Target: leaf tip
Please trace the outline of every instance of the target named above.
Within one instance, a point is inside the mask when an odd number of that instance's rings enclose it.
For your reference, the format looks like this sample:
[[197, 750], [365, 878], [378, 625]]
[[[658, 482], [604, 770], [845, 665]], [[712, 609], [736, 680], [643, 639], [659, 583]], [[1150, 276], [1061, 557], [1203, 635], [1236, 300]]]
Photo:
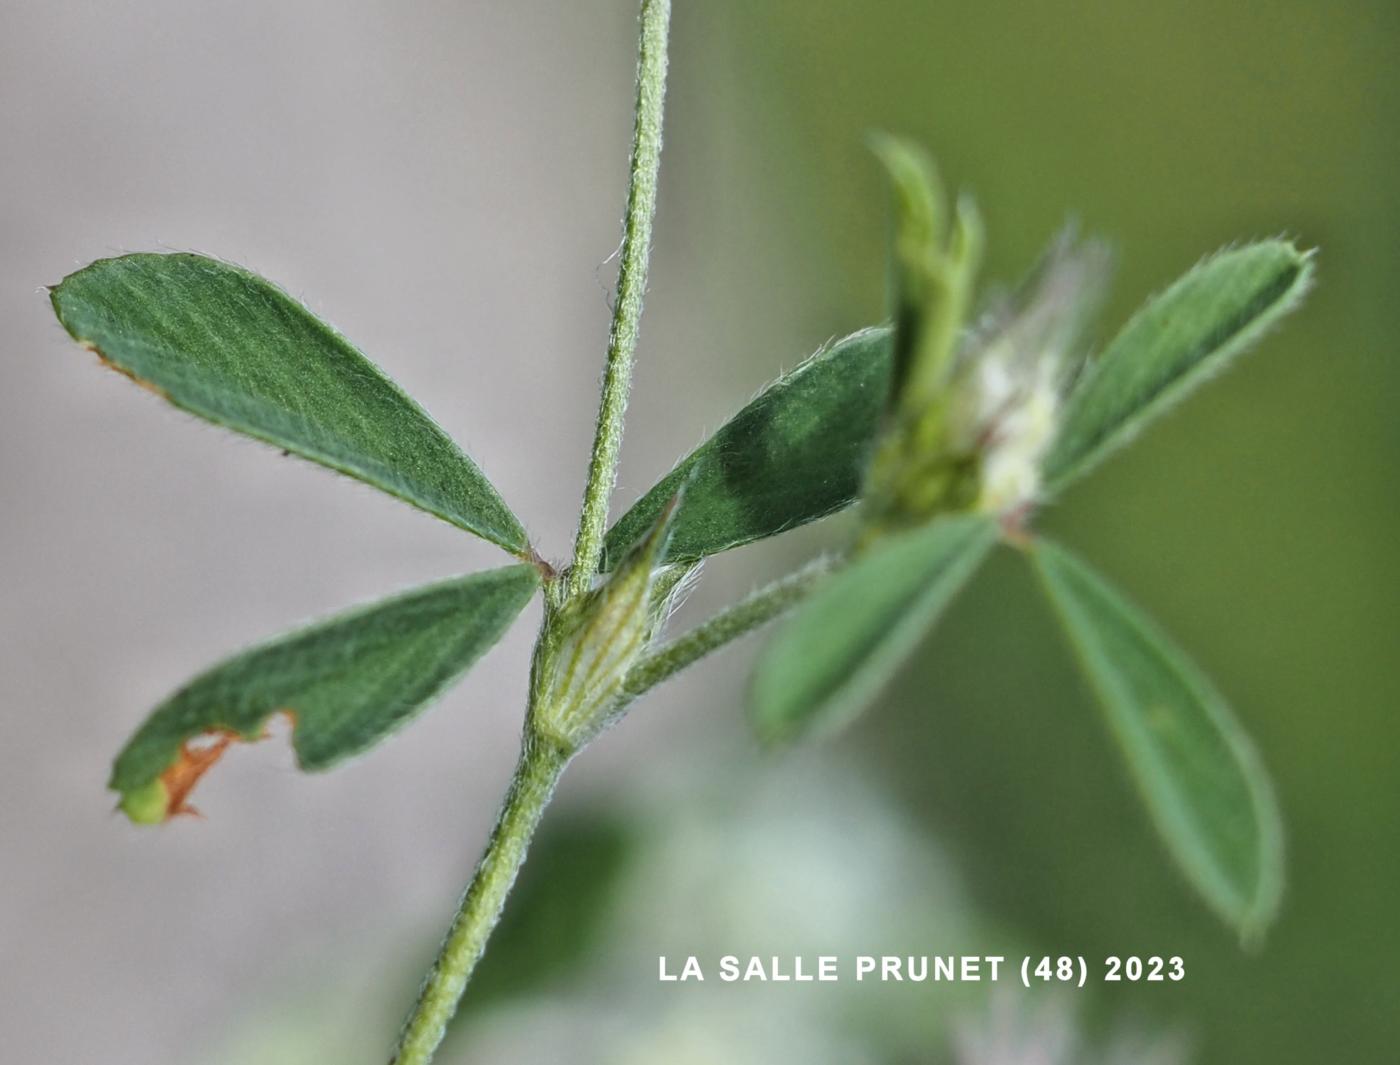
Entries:
[[1275, 908], [1255, 909], [1239, 918], [1235, 923], [1239, 946], [1244, 953], [1254, 956], [1261, 954], [1265, 948], [1267, 941], [1267, 934], [1275, 916]]
[[1249, 955], [1257, 955], [1263, 952], [1266, 945], [1268, 934], [1278, 915], [1281, 907], [1284, 880], [1281, 848], [1272, 854], [1273, 864], [1264, 873], [1253, 897], [1241, 911], [1227, 918], [1237, 935], [1240, 949]]
[[[253, 742], [267, 738], [269, 734], [265, 727], [251, 735], [244, 735], [233, 729], [221, 728], [208, 730], [195, 737], [181, 741], [175, 756], [156, 777], [134, 787], [122, 788], [117, 808], [135, 824], [162, 824], [180, 816], [203, 817], [189, 801], [189, 796], [206, 773], [215, 766], [234, 742]], [[281, 710], [294, 730], [297, 717], [292, 709]]]
[[170, 797], [167, 787], [159, 777], [143, 786], [123, 793], [116, 808], [126, 815], [133, 824], [142, 825], [160, 824], [166, 821], [170, 815]]
[[765, 755], [774, 755], [792, 746], [798, 735], [798, 730], [792, 722], [783, 720], [771, 712], [771, 703], [759, 694], [756, 683], [750, 682], [750, 708], [749, 719], [751, 731], [758, 748]]
[[[1317, 246], [1306, 247], [1301, 245], [1298, 239], [1286, 233], [1259, 242], [1254, 246], [1275, 248], [1288, 262], [1293, 274], [1286, 287], [1285, 308], [1289, 307], [1309, 291], [1315, 281], [1316, 263], [1320, 250]], [[1244, 249], [1251, 247], [1245, 244]]]
[[157, 777], [140, 786], [123, 793], [118, 805], [134, 824], [162, 824], [178, 816], [199, 816], [197, 811], [188, 801], [188, 797], [203, 775], [217, 763], [238, 734], [226, 731], [205, 733], [206, 742], [182, 741], [175, 757]]

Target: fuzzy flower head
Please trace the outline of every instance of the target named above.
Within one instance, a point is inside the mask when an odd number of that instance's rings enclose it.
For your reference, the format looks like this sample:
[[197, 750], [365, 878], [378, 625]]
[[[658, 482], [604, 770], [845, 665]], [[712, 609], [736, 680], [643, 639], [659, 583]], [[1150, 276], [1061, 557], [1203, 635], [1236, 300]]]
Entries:
[[1019, 292], [988, 313], [961, 345], [949, 383], [952, 406], [947, 445], [956, 451], [977, 455], [979, 474], [974, 509], [1004, 517], [1025, 513], [1040, 500], [1041, 466], [1057, 432], [1063, 399], [1084, 358], [1080, 340], [1085, 322], [1100, 299], [1109, 259], [1105, 246], [1096, 242], [1076, 243], [1068, 233], [1054, 244], [1039, 268]]
[[974, 327], [966, 328], [982, 246], [981, 221], [969, 199], [959, 200], [944, 233], [945, 200], [931, 165], [921, 153], [902, 142], [882, 138], [875, 146], [895, 185], [898, 219], [894, 249], [896, 285], [892, 380], [885, 428], [872, 459], [866, 483], [865, 543], [898, 528], [921, 525], [941, 513], [975, 511], [997, 515], [1009, 529], [1016, 529], [1041, 498], [1041, 466], [1057, 432], [1065, 390], [1082, 364], [1081, 332], [1102, 291], [1109, 259], [1102, 243], [1076, 241], [1070, 232], [1057, 239], [1030, 278], [1013, 294], [996, 297]]

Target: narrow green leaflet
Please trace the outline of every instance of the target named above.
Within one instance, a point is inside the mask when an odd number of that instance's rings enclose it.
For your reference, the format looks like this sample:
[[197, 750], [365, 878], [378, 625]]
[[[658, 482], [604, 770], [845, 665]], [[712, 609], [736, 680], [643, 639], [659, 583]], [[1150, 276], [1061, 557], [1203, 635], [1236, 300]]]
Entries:
[[847, 336], [771, 385], [685, 459], [618, 520], [606, 537], [604, 567], [611, 568], [653, 528], [658, 516], [683, 482], [690, 478], [681, 506], [675, 517], [664, 562], [685, 562], [780, 533], [838, 510], [856, 499], [888, 390], [891, 356], [888, 328], [872, 328]]
[[984, 559], [997, 538], [996, 523], [983, 515], [941, 518], [915, 531], [889, 537], [826, 582], [766, 647], [754, 673], [751, 695], [754, 724], [762, 740], [778, 743], [811, 730], [835, 730], [852, 720], [880, 691]]
[[1247, 939], [1257, 937], [1275, 915], [1283, 884], [1282, 823], [1266, 773], [1253, 746], [1221, 696], [1178, 649], [1133, 606], [1079, 560], [1057, 546], [1041, 541], [1032, 555], [1083, 669], [1107, 711], [1108, 720], [1152, 815], [1175, 858], [1207, 901]]
[[528, 551], [526, 533], [478, 468], [411, 398], [338, 334], [273, 284], [241, 268], [193, 254], [136, 254], [98, 261], [66, 278], [50, 292], [55, 312], [68, 333], [108, 364], [188, 412], [302, 456], [367, 483], [522, 556]]
[[1045, 483], [1051, 492], [1060, 490], [1094, 466], [1261, 337], [1274, 322], [1296, 306], [1308, 286], [1312, 272], [1311, 256], [1285, 241], [1271, 240], [1223, 251], [1196, 266], [1162, 294], [1152, 299], [1129, 321], [1070, 396], [1061, 429], [1043, 470]]
[[467, 669], [500, 638], [537, 589], [540, 575], [532, 565], [516, 565], [435, 584], [347, 612], [241, 653], [201, 675], [157, 707], [117, 758], [109, 787], [122, 794], [121, 806], [135, 822], [158, 822], [190, 809], [184, 801], [196, 782], [232, 741], [259, 739], [270, 716], [285, 713], [293, 725], [292, 741], [300, 767], [317, 771], [368, 748], [408, 720]]

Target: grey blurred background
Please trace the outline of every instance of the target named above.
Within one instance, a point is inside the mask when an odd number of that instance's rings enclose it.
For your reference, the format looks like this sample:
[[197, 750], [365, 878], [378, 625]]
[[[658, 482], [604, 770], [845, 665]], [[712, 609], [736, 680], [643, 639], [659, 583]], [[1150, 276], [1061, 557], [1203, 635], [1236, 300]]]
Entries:
[[[1121, 264], [1109, 324], [1213, 246], [1284, 229], [1322, 248], [1321, 283], [1307, 310], [1252, 358], [1045, 518], [1161, 618], [1230, 692], [1274, 771], [1291, 830], [1291, 893], [1268, 950], [1245, 957], [1167, 868], [1095, 715], [1013, 559], [993, 567], [870, 720], [832, 746], [765, 765], [751, 749], [740, 711], [747, 648], [652, 697], [570, 771], [517, 926], [446, 1061], [945, 1061], [976, 995], [906, 988], [858, 1001], [742, 993], [668, 998], [654, 985], [655, 954], [699, 949], [1143, 952], [1186, 954], [1192, 977], [1181, 987], [1099, 991], [1041, 1024], [1046, 1048], [1069, 1021], [1110, 1046], [1122, 1025], [1209, 1062], [1384, 1061], [1395, 1053], [1399, 680], [1396, 307], [1397, 9], [1387, 0], [1055, 4], [679, 0], [657, 246], [619, 501], [630, 500], [780, 368], [883, 313], [885, 199], [861, 137], [877, 126], [923, 138], [955, 183], [975, 189], [991, 224], [990, 276], [1013, 279], [1069, 213], [1118, 243]], [[96, 257], [132, 250], [195, 249], [251, 266], [306, 300], [418, 397], [489, 473], [547, 555], [566, 555], [589, 440], [625, 182], [636, 11], [632, 2], [0, 2], [0, 914], [0, 1059], [51, 1063], [379, 1062], [485, 835], [514, 757], [534, 613], [430, 714], [359, 762], [323, 776], [299, 775], [281, 738], [231, 754], [195, 796], [209, 819], [141, 832], [109, 813], [108, 761], [151, 705], [216, 657], [294, 623], [417, 582], [498, 564], [495, 550], [371, 491], [167, 410], [65, 340], [40, 288]], [[687, 612], [693, 619], [837, 536], [819, 527], [714, 562]]]

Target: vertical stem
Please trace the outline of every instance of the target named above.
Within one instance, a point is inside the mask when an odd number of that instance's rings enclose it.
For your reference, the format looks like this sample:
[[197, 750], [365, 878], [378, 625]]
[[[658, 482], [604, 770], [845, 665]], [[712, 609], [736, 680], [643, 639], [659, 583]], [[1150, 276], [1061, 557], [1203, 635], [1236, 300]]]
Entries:
[[471, 973], [481, 957], [525, 857], [531, 838], [570, 756], [563, 750], [526, 732], [520, 760], [484, 854], [463, 897], [456, 916], [402, 1032], [391, 1065], [429, 1065], [464, 992]]
[[[609, 498], [614, 482], [646, 282], [660, 158], [671, 0], [642, 0], [634, 133], [619, 277], [597, 425], [566, 596], [577, 595], [589, 588], [600, 562]], [[429, 1065], [498, 920], [541, 818], [572, 752], [541, 737], [527, 723], [520, 761], [484, 854], [463, 897], [456, 916], [402, 1032], [391, 1065]], [[540, 640], [549, 640], [549, 620]]]
[[634, 132], [631, 156], [629, 186], [616, 296], [597, 423], [568, 585], [569, 595], [579, 594], [589, 588], [600, 561], [609, 500], [614, 484], [646, 284], [661, 149], [671, 0], [642, 0]]

